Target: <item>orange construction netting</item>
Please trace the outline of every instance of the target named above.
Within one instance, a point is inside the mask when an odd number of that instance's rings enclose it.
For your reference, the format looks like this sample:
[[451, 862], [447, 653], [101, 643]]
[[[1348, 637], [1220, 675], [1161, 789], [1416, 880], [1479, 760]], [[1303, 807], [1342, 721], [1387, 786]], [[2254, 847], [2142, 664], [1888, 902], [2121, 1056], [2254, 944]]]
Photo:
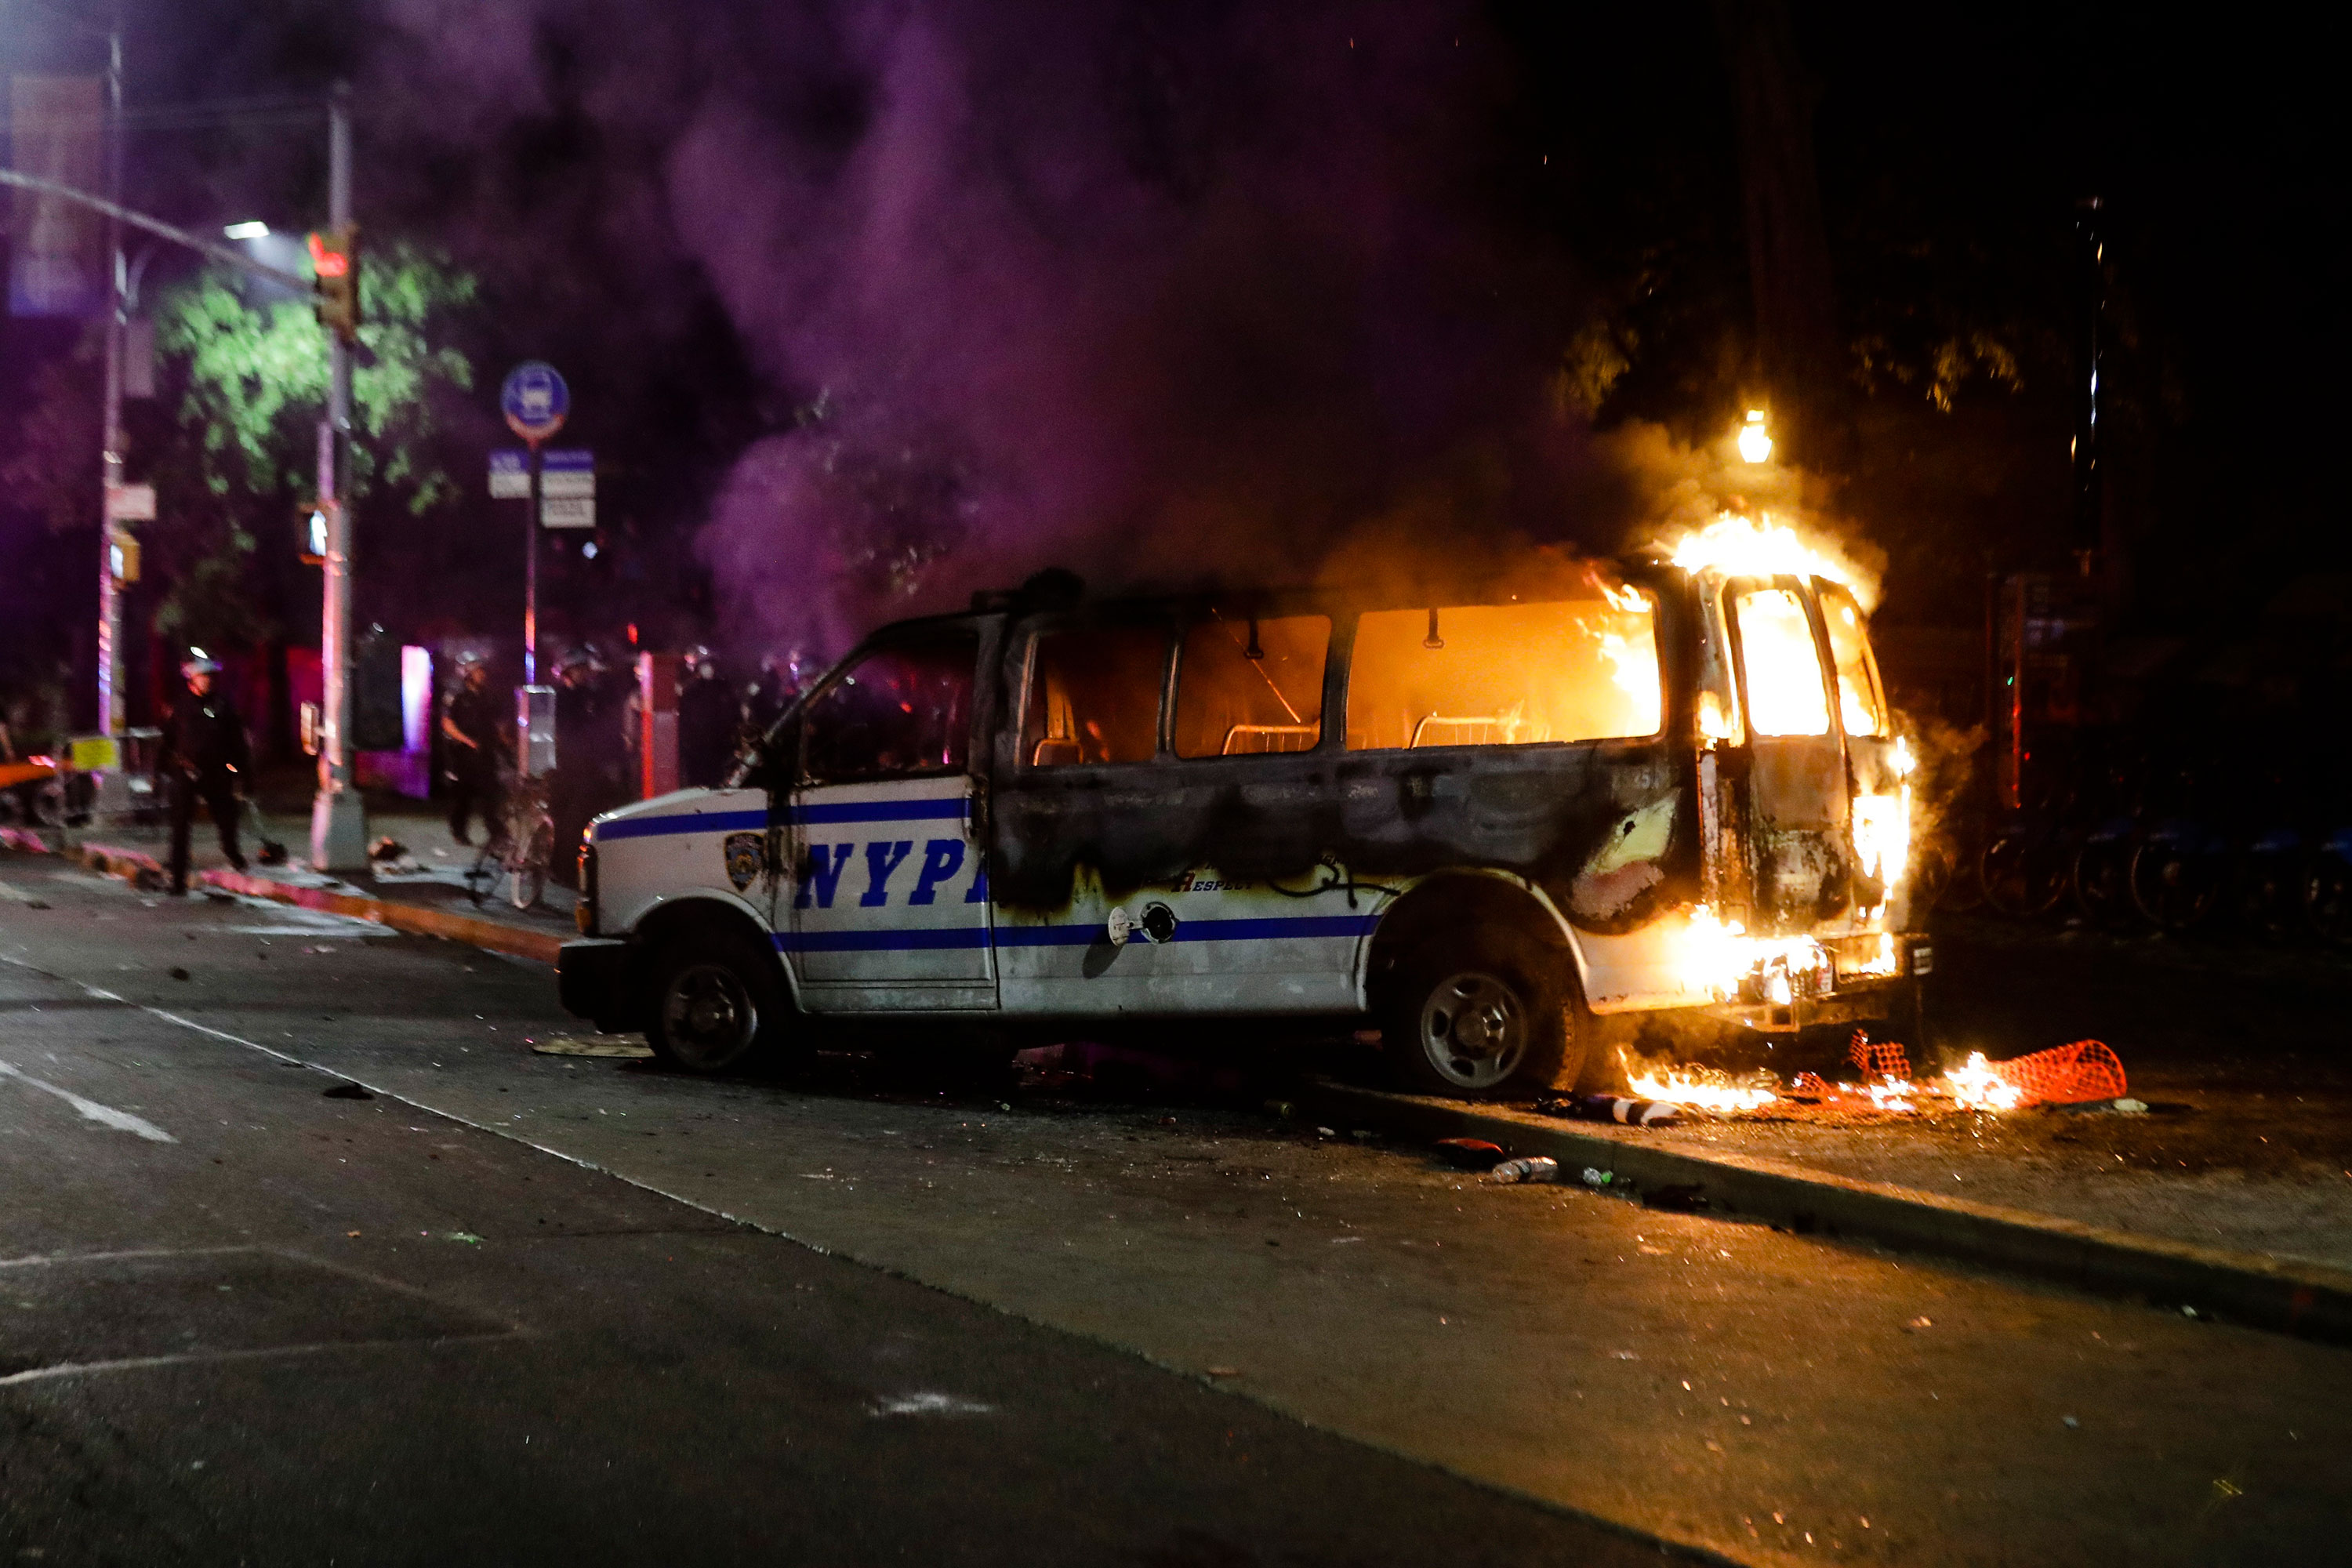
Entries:
[[2095, 1040], [2084, 1040], [2058, 1047], [1987, 1065], [1995, 1075], [2021, 1092], [2021, 1104], [2048, 1103], [2067, 1104], [2123, 1098], [2126, 1091], [2126, 1075], [2118, 1057], [2105, 1044]]
[[1893, 1042], [1873, 1041], [1865, 1030], [1856, 1030], [1850, 1047], [1849, 1058], [1867, 1081], [1887, 1080], [1910, 1081], [1911, 1071], [1905, 1046]]

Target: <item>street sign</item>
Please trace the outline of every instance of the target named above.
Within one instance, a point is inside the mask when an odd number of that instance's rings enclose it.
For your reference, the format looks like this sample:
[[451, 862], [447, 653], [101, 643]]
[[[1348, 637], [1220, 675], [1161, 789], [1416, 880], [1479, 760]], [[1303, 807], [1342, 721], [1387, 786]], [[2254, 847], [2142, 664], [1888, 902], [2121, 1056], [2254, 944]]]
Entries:
[[108, 487], [105, 497], [105, 516], [110, 522], [153, 521], [156, 517], [156, 495], [152, 485], [138, 484]]
[[569, 411], [569, 389], [562, 375], [551, 365], [534, 361], [519, 365], [506, 377], [501, 393], [501, 406], [509, 426], [520, 437], [534, 443], [546, 439], [562, 426]]
[[593, 452], [585, 449], [549, 449], [542, 456], [541, 493], [542, 497], [562, 498], [593, 497], [594, 493], [594, 468]]
[[492, 499], [528, 499], [530, 494], [528, 452], [519, 449], [493, 450], [488, 457], [488, 493]]
[[592, 496], [567, 497], [543, 494], [541, 503], [541, 526], [551, 529], [593, 529], [595, 525], [595, 503]]

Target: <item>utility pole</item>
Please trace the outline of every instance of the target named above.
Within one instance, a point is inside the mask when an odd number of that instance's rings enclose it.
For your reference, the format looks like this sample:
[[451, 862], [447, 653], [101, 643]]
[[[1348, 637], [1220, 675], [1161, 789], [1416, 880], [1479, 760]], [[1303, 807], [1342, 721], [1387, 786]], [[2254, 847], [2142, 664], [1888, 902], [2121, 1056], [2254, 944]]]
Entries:
[[[323, 733], [319, 755], [319, 791], [314, 798], [310, 846], [312, 868], [324, 872], [364, 869], [366, 863], [366, 827], [363, 803], [353, 782], [350, 749], [352, 710], [350, 684], [352, 526], [348, 493], [352, 360], [344, 335], [330, 326], [326, 334], [330, 363], [329, 404], [318, 447], [318, 493], [327, 523], [321, 633]], [[341, 234], [352, 226], [352, 156], [348, 84], [337, 83], [330, 101], [330, 228]]]
[[[98, 728], [101, 735], [119, 738], [127, 727], [121, 642], [122, 616], [118, 562], [115, 498], [123, 481], [123, 436], [121, 422], [124, 342], [125, 267], [120, 220], [109, 215], [106, 234], [107, 278], [101, 451], [101, 527], [100, 532], [100, 622], [98, 631], [99, 698]], [[120, 16], [109, 35], [107, 148], [108, 200], [119, 205], [122, 195], [126, 136], [122, 121], [123, 54]]]

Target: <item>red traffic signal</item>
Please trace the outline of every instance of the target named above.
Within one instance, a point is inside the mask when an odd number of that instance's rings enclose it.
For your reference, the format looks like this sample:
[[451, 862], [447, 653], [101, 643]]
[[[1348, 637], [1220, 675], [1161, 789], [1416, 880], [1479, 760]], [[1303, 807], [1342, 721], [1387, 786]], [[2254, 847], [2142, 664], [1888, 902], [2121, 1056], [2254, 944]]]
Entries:
[[307, 238], [315, 278], [318, 321], [347, 344], [355, 341], [361, 320], [359, 231], [356, 225], [347, 224], [324, 233], [313, 231]]

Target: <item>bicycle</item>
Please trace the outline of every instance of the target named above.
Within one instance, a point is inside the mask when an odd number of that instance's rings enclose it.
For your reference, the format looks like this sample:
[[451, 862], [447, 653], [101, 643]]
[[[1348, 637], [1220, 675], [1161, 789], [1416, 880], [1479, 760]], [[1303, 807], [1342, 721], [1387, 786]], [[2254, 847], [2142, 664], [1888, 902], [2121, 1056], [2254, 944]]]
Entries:
[[538, 905], [543, 894], [554, 850], [555, 828], [549, 806], [547, 779], [543, 776], [514, 777], [506, 781], [504, 819], [488, 839], [465, 877], [469, 896], [478, 907], [487, 901], [504, 880], [509, 902], [519, 911]]

